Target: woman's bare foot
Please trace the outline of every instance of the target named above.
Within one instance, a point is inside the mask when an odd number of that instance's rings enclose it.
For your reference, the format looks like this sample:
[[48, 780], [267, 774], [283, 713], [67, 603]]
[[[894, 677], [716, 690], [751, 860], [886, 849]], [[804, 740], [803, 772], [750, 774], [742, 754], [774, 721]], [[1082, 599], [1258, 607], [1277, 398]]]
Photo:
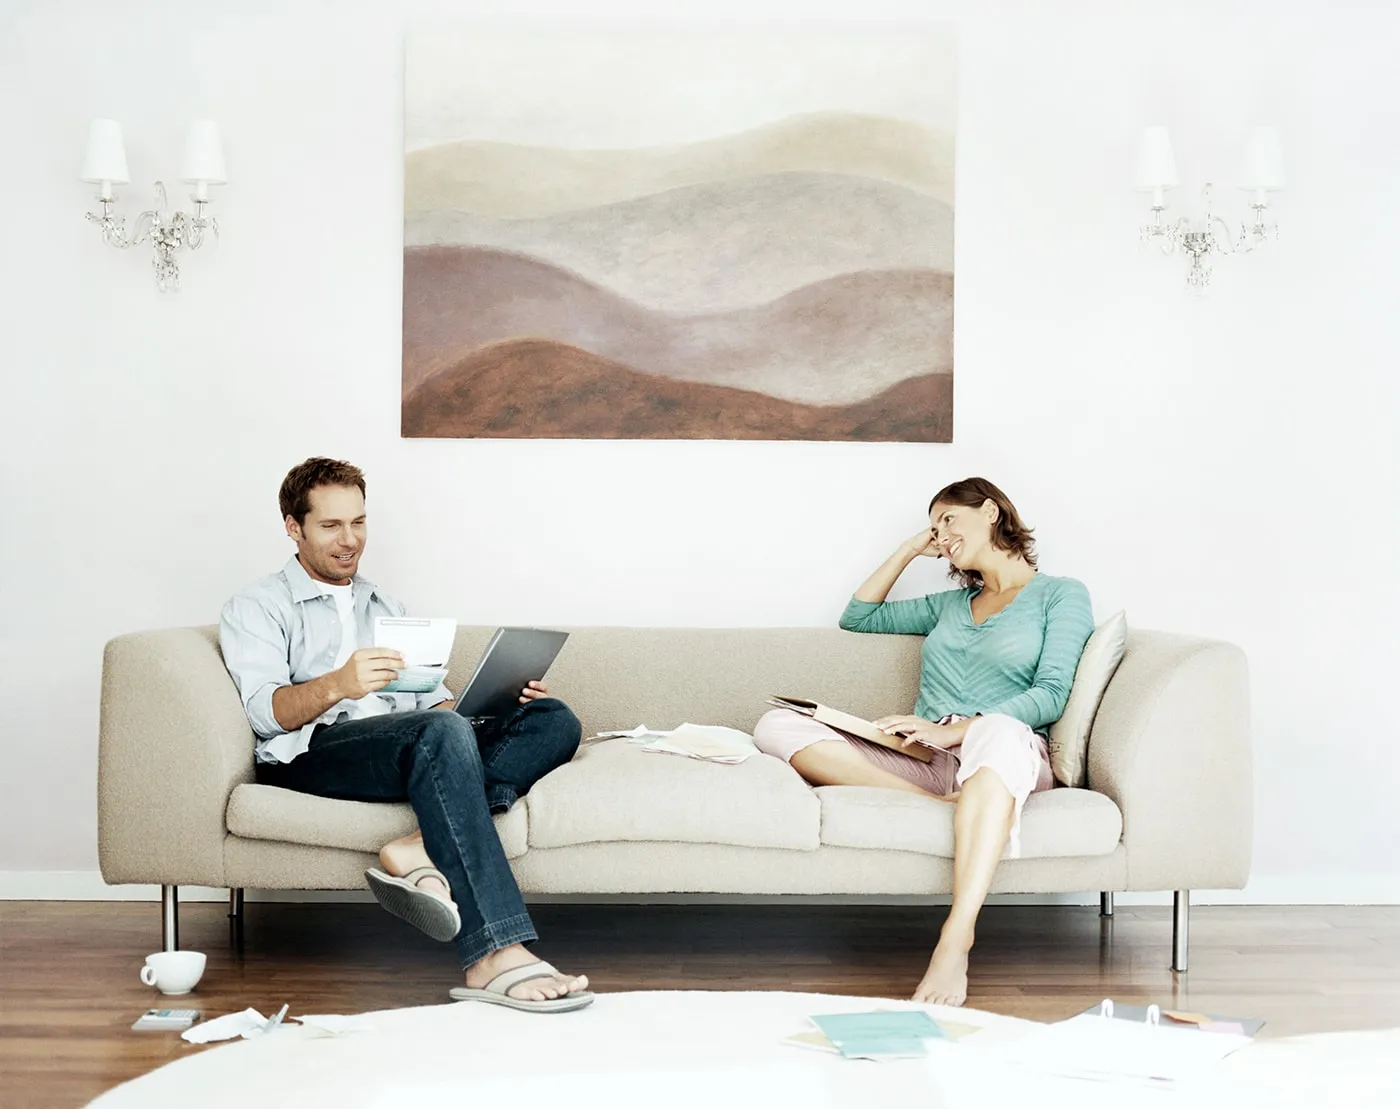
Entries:
[[[380, 864], [389, 875], [401, 877], [416, 869], [434, 866], [423, 845], [421, 834], [415, 833], [384, 845], [379, 851]], [[444, 900], [451, 900], [451, 894], [446, 884], [434, 877], [424, 876], [414, 884], [419, 888]]]
[[968, 985], [968, 955], [971, 945], [953, 942], [946, 937], [940, 940], [932, 956], [928, 970], [913, 994], [913, 1001], [951, 1006], [962, 1006], [966, 1000]]
[[[492, 980], [506, 971], [540, 961], [523, 946], [517, 944], [495, 951], [466, 970], [465, 983], [468, 989], [482, 989]], [[553, 977], [529, 980], [518, 984], [507, 991], [508, 996], [527, 1001], [553, 1000], [569, 994], [585, 991], [588, 986], [588, 977], [560, 974]]]

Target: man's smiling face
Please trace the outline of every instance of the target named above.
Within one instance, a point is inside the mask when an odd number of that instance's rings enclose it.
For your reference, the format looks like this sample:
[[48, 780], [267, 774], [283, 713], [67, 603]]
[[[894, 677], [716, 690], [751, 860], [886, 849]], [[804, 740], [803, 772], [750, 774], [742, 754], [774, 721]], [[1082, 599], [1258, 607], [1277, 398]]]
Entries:
[[310, 509], [301, 525], [289, 515], [285, 522], [288, 535], [295, 541], [301, 565], [313, 579], [332, 585], [347, 585], [356, 572], [366, 542], [365, 497], [357, 486], [324, 485], [313, 488], [308, 495]]

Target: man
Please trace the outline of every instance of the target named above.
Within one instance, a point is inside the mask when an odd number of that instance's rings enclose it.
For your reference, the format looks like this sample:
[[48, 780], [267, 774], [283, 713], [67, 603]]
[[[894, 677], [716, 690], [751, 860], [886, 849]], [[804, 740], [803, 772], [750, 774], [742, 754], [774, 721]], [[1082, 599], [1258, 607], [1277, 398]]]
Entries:
[[240, 591], [224, 606], [220, 624], [220, 646], [257, 738], [255, 767], [258, 782], [330, 798], [366, 801], [410, 801], [421, 831], [385, 845], [379, 855], [382, 868], [365, 872], [371, 888], [383, 907], [440, 940], [453, 939], [465, 974], [464, 987], [450, 991], [457, 1000], [479, 1000], [530, 1011], [560, 1011], [590, 1004], [586, 978], [563, 975], [525, 949], [537, 937], [490, 817], [506, 810], [542, 776], [573, 758], [581, 735], [579, 720], [538, 681], [528, 683], [514, 712], [476, 727], [457, 713], [445, 685], [428, 694], [381, 693], [405, 663], [399, 653], [372, 645], [375, 616], [404, 616], [404, 607], [356, 573], [367, 540], [364, 473], [347, 462], [313, 457], [289, 471], [278, 496], [285, 528], [297, 551], [281, 570]]

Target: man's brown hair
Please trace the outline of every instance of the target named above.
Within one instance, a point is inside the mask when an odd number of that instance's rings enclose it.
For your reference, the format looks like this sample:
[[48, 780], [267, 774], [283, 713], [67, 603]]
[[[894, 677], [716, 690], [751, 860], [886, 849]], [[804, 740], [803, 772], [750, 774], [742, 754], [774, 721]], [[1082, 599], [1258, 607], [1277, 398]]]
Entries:
[[[972, 477], [949, 484], [934, 495], [929, 505], [929, 513], [937, 503], [978, 508], [990, 499], [998, 508], [998, 516], [991, 526], [991, 543], [996, 548], [1020, 555], [1033, 569], [1037, 564], [1033, 530], [1025, 525], [1015, 507], [1005, 493], [987, 479]], [[977, 588], [983, 584], [980, 572], [960, 570], [950, 563], [949, 576], [964, 588]]]
[[323, 457], [313, 457], [302, 462], [288, 472], [279, 490], [279, 504], [283, 518], [292, 517], [300, 528], [303, 524], [310, 509], [309, 496], [311, 491], [320, 486], [355, 486], [364, 495], [366, 487], [363, 472], [351, 463]]

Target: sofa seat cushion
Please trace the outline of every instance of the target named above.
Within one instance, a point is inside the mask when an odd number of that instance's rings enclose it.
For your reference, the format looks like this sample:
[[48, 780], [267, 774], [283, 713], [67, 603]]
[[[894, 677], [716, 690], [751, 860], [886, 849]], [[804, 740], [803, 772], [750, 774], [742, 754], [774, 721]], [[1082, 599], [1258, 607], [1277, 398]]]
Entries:
[[[835, 846], [908, 851], [945, 858], [953, 857], [953, 804], [899, 791], [867, 787], [832, 786], [815, 789], [822, 805], [821, 843]], [[1114, 802], [1103, 794], [1083, 789], [1057, 788], [1030, 795], [1023, 809], [1021, 832], [1022, 858], [1075, 857], [1112, 854], [1122, 837], [1122, 814]]]
[[[243, 784], [234, 788], [226, 812], [228, 831], [243, 838], [275, 841], [376, 853], [385, 843], [414, 832], [419, 825], [409, 804], [334, 800], [267, 785]], [[507, 812], [494, 817], [496, 829], [508, 859], [515, 859], [527, 851], [526, 806], [518, 802]]]
[[600, 842], [655, 841], [811, 850], [818, 849], [821, 805], [809, 787], [782, 760], [758, 754], [737, 765], [725, 765], [643, 750], [622, 738], [585, 744], [572, 762], [550, 773], [533, 787], [525, 799], [529, 810], [528, 834], [530, 848], [553, 848]]

